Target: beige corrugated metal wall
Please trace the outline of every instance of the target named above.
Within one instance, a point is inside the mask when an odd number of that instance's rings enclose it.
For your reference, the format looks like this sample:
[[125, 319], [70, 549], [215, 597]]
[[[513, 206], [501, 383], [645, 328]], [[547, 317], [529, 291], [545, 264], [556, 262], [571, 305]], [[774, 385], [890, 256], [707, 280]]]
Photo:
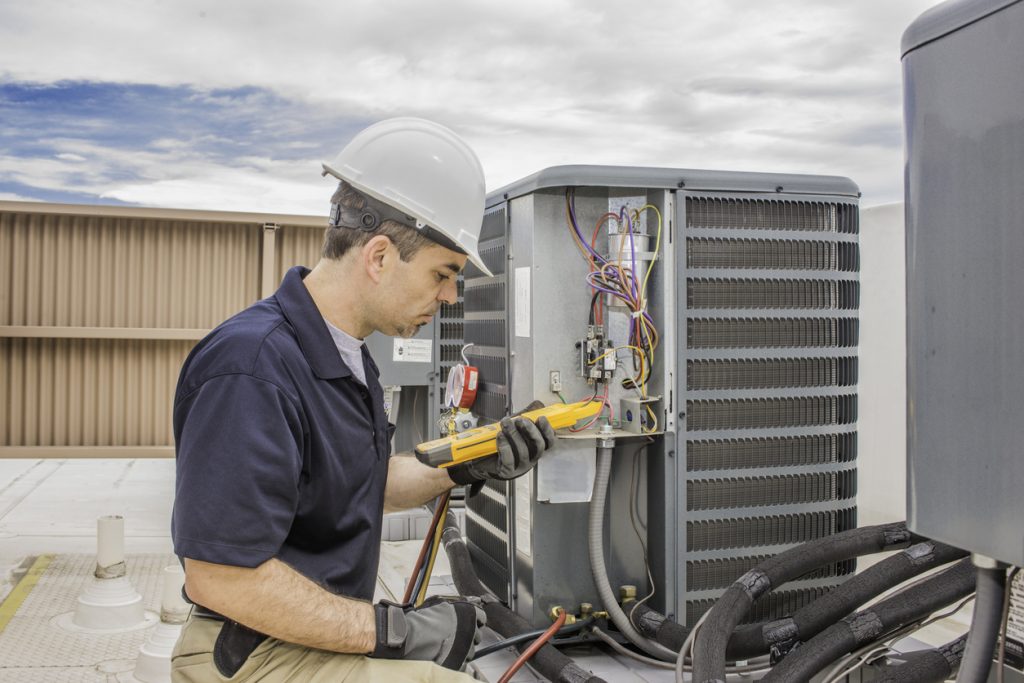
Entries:
[[171, 405], [179, 367], [193, 344], [218, 323], [275, 289], [285, 269], [297, 263], [313, 265], [318, 257], [325, 219], [316, 217], [0, 202], [0, 447], [0, 457], [121, 457], [172, 456]]

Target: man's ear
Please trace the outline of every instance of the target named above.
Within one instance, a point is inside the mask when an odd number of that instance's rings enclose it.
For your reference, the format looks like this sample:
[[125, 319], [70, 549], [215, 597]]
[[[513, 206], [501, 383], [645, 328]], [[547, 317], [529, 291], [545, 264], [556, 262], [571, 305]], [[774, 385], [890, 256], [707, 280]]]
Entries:
[[381, 235], [376, 235], [369, 240], [361, 249], [364, 268], [369, 278], [375, 283], [379, 283], [388, 259], [388, 253], [391, 242], [387, 236]]

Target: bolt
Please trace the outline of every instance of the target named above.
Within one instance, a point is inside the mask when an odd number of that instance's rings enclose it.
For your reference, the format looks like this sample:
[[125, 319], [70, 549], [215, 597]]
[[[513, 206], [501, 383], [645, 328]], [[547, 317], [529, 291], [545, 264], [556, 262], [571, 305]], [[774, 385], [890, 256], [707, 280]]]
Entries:
[[635, 600], [637, 595], [637, 589], [635, 585], [624, 585], [619, 587], [620, 602], [625, 603]]
[[584, 617], [588, 616], [593, 611], [593, 607], [592, 603], [585, 602], [580, 604], [580, 614]]

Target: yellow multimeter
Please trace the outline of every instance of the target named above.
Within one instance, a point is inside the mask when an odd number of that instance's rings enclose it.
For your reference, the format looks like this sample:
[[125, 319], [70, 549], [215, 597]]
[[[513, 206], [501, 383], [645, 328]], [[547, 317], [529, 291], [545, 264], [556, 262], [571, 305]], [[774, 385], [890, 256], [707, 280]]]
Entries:
[[[475, 428], [451, 436], [419, 444], [415, 449], [416, 456], [423, 463], [436, 468], [444, 468], [497, 453], [496, 438], [501, 428], [499, 422]], [[545, 416], [554, 430], [569, 427], [581, 427], [597, 415], [603, 408], [603, 401], [585, 401], [569, 404], [557, 404], [522, 413], [520, 416], [534, 421]]]

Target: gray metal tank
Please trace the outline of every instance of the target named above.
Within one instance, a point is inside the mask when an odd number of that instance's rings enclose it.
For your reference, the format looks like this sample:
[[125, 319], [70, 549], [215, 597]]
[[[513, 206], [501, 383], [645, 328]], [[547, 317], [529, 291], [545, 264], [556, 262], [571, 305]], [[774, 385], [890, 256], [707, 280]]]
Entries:
[[908, 521], [915, 532], [1015, 565], [1024, 565], [1024, 457], [1021, 432], [1024, 416], [1024, 164], [1024, 1], [972, 0], [945, 3], [922, 15], [905, 33], [902, 45], [907, 155], [906, 176], [908, 383]]

